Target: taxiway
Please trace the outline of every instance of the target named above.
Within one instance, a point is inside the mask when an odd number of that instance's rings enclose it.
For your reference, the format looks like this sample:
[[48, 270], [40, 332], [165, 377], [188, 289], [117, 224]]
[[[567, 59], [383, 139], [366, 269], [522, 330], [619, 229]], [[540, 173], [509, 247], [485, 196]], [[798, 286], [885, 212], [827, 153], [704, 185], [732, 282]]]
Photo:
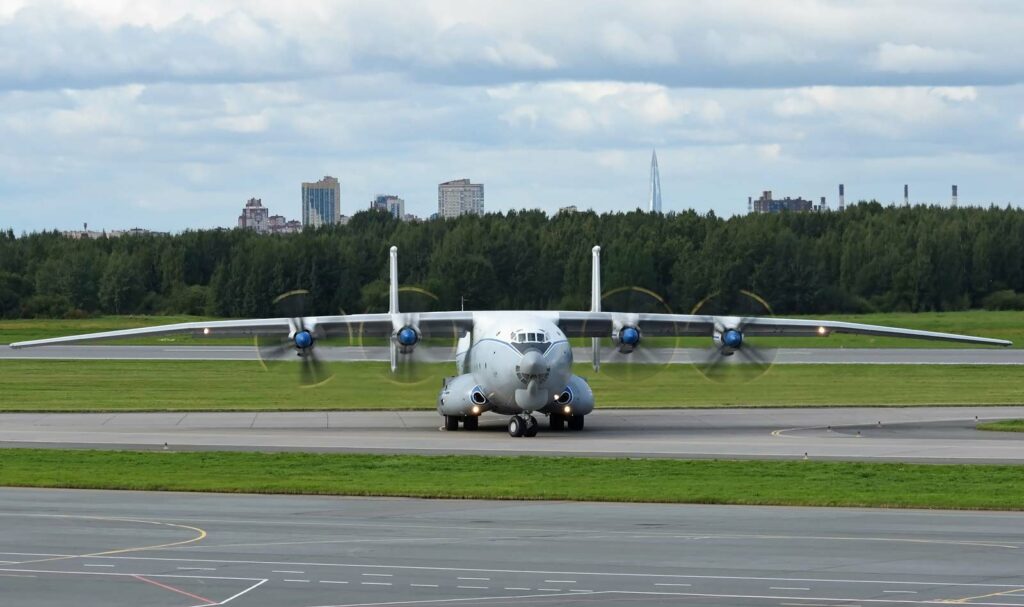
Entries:
[[622, 504], [418, 500], [15, 489], [0, 489], [0, 589], [4, 603], [24, 607], [67, 605], [105, 607], [144, 605], [155, 607], [291, 607], [413, 605], [703, 605], [708, 606], [917, 605], [943, 603], [1024, 607], [1024, 515], [1016, 513]]
[[508, 437], [503, 416], [483, 414], [478, 431], [441, 432], [439, 414], [429, 411], [218, 413], [121, 413], [65, 414], [27, 413], [0, 415], [0, 447], [117, 448], [133, 449], [303, 451], [439, 454], [502, 454], [755, 459], [803, 459], [928, 462], [997, 462], [1024, 463], [1024, 433], [981, 432], [974, 428], [979, 421], [1022, 417], [1021, 407], [952, 407], [621, 410], [599, 409], [589, 416], [584, 432], [541, 431], [534, 439]]

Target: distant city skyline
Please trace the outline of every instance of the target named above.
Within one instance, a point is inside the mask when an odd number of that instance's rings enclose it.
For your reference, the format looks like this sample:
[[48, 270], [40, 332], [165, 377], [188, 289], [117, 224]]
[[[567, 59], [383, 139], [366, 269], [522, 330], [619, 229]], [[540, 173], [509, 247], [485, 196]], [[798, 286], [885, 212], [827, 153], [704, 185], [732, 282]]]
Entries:
[[256, 195], [277, 212], [295, 217], [298, 184], [329, 174], [342, 180], [340, 213], [350, 216], [383, 191], [403, 197], [407, 212], [426, 218], [437, 210], [437, 183], [464, 174], [487, 186], [487, 212], [536, 207], [551, 213], [569, 204], [604, 212], [647, 207], [651, 149], [656, 146], [665, 213], [691, 208], [724, 216], [746, 213], [747, 196], [767, 189], [816, 201], [846, 183], [848, 199], [902, 203], [901, 187], [910, 183], [913, 201], [949, 202], [951, 184], [959, 184], [959, 204], [1024, 204], [1024, 55], [1024, 4], [1007, 2], [929, 1], [697, 0], [693, 2], [566, 0], [554, 11], [537, 2], [468, 3], [455, 0], [308, 0], [300, 11], [280, 2], [80, 2], [72, 0], [0, 0], [0, 128], [0, 227], [26, 230], [143, 226], [160, 231], [234, 226], [241, 201]]

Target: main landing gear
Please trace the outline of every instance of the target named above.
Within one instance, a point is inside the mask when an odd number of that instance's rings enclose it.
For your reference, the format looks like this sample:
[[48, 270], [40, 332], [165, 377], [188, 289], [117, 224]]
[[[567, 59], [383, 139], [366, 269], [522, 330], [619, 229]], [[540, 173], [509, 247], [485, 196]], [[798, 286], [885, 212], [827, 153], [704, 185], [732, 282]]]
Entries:
[[532, 415], [522, 416], [511, 416], [508, 425], [508, 431], [511, 437], [532, 437], [536, 436], [539, 428], [538, 422]]
[[555, 431], [561, 431], [567, 426], [570, 431], [579, 431], [583, 429], [585, 416], [579, 414], [571, 415], [567, 415], [559, 413], [550, 413], [549, 418], [550, 428]]
[[478, 428], [479, 417], [474, 415], [464, 416], [458, 416], [446, 415], [444, 418], [444, 429], [447, 431], [454, 431], [458, 430], [460, 421], [462, 422], [463, 428], [468, 431], [477, 430]]

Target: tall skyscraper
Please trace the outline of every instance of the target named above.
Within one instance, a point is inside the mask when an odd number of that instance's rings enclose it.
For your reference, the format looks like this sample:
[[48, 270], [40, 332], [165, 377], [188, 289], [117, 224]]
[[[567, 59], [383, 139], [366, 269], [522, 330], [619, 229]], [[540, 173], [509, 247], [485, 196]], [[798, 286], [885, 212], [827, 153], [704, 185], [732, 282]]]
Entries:
[[648, 211], [654, 213], [662, 213], [662, 197], [659, 172], [656, 151], [652, 149], [652, 153], [650, 173], [649, 198]]
[[370, 208], [387, 212], [397, 219], [403, 219], [405, 216], [405, 201], [400, 197], [392, 195], [385, 195], [381, 194], [376, 196], [374, 200], [370, 203]]
[[484, 184], [472, 184], [469, 179], [460, 179], [439, 184], [438, 189], [438, 215], [443, 218], [452, 218], [467, 214], [483, 215], [484, 211]]
[[340, 222], [340, 183], [335, 177], [325, 176], [321, 181], [311, 183], [307, 182], [302, 183], [302, 226], [320, 227], [318, 226], [336, 224]]

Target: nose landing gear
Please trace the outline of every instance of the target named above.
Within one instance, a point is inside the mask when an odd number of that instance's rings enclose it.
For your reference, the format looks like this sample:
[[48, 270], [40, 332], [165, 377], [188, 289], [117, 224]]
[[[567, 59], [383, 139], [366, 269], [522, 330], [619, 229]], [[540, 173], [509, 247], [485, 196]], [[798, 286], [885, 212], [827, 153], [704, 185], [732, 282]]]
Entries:
[[513, 437], [533, 437], [537, 435], [539, 425], [536, 419], [531, 415], [516, 415], [509, 418], [508, 429], [509, 435]]

